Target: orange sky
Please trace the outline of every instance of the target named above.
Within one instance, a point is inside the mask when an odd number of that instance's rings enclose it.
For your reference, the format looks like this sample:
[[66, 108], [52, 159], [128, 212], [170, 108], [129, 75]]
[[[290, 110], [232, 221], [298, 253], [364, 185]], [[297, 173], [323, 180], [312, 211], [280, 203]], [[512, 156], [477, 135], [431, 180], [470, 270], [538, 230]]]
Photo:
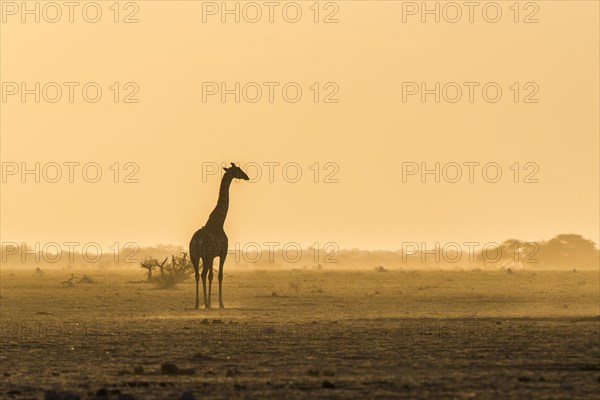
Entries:
[[[1, 156], [5, 175], [1, 193], [2, 241], [126, 243], [149, 245], [160, 243], [187, 244], [193, 232], [204, 224], [217, 199], [219, 176], [202, 177], [203, 166], [229, 161], [262, 166], [263, 177], [256, 183], [235, 183], [231, 189], [231, 207], [225, 227], [231, 242], [298, 242], [302, 247], [334, 241], [342, 248], [399, 249], [402, 242], [481, 242], [511, 238], [541, 240], [568, 231], [599, 241], [599, 4], [592, 1], [538, 1], [539, 10], [521, 8], [517, 24], [509, 2], [501, 2], [502, 16], [498, 23], [487, 23], [477, 9], [471, 24], [466, 15], [457, 23], [420, 22], [420, 14], [402, 20], [403, 2], [340, 1], [326, 9], [322, 1], [317, 24], [311, 2], [298, 2], [303, 13], [299, 23], [286, 23], [277, 7], [271, 24], [265, 13], [259, 22], [221, 23], [219, 14], [202, 17], [202, 1], [141, 1], [136, 9], [120, 9], [119, 21], [133, 11], [138, 23], [113, 22], [112, 2], [100, 2], [103, 17], [96, 23], [87, 23], [76, 8], [73, 24], [64, 18], [55, 23], [20, 20], [21, 14], [3, 0], [0, 61], [2, 87], [1, 118]], [[435, 164], [458, 163], [467, 172], [464, 162], [497, 163], [503, 172], [499, 183], [487, 183], [477, 168], [472, 184], [465, 175], [458, 183], [422, 181], [416, 176], [401, 179], [405, 162]], [[431, 94], [422, 103], [419, 94], [403, 99], [403, 82], [426, 82], [428, 88], [456, 81], [464, 93], [458, 102], [436, 101]], [[228, 95], [224, 104], [218, 94], [203, 101], [203, 82], [226, 82], [229, 88], [257, 81], [263, 92], [256, 104]], [[14, 165], [32, 168], [37, 161], [50, 174], [53, 162], [62, 165], [63, 178], [56, 183], [34, 182], [34, 176], [6, 175]], [[64, 93], [59, 102], [36, 101], [31, 94], [21, 103], [21, 81], [30, 88], [56, 81]], [[103, 173], [99, 183], [86, 183], [77, 166], [73, 183], [68, 182], [66, 162], [98, 163]], [[102, 88], [102, 97], [95, 104], [84, 100], [81, 88], [90, 81]], [[297, 184], [285, 181], [280, 166], [296, 162], [303, 174]], [[495, 104], [484, 99], [480, 88], [492, 81], [502, 89], [502, 97]], [[290, 81], [303, 88], [298, 103], [286, 102], [281, 88]], [[121, 183], [130, 168], [125, 163], [136, 163], [138, 183]], [[279, 162], [272, 182], [268, 182], [268, 162]], [[472, 104], [464, 82], [477, 82]], [[77, 82], [71, 104], [65, 82]], [[265, 82], [277, 82], [271, 104]], [[524, 183], [525, 176], [536, 168], [537, 183]], [[539, 23], [522, 23], [522, 19], [534, 11]], [[324, 103], [326, 95], [336, 90], [337, 103]], [[524, 103], [526, 95], [536, 90], [537, 103]], [[122, 102], [137, 87], [136, 103]], [[513, 182], [515, 161], [520, 165], [519, 183]], [[333, 11], [339, 23], [321, 23]], [[54, 98], [56, 86], [46, 86], [46, 98]], [[114, 183], [114, 163], [119, 162], [119, 183]], [[333, 170], [339, 182], [322, 182]], [[245, 97], [254, 98], [256, 85], [249, 85]], [[295, 85], [289, 85], [287, 94], [293, 97]], [[516, 86], [519, 90], [519, 102], [513, 102]], [[119, 103], [113, 100], [118, 81]], [[318, 103], [314, 103], [315, 87], [319, 87]], [[445, 95], [454, 97], [452, 84]], [[315, 184], [315, 162], [320, 172]]]

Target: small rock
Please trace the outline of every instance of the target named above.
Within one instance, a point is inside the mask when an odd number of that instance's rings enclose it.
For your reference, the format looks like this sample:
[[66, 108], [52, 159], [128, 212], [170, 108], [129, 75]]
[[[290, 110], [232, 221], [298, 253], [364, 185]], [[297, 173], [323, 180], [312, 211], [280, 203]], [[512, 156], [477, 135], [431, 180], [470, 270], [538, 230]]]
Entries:
[[199, 352], [199, 353], [194, 354], [193, 357], [194, 359], [206, 361], [210, 361], [214, 360], [214, 357], [208, 355], [204, 355], [204, 354]]
[[96, 391], [96, 394], [93, 400], [109, 400], [110, 398], [108, 390], [105, 388], [101, 388]]
[[81, 400], [80, 396], [76, 394], [69, 392], [58, 392], [53, 390], [51, 391], [47, 391], [45, 394], [45, 400]]
[[326, 380], [325, 379], [322, 383], [322, 387], [325, 388], [330, 389], [334, 389], [336, 387], [335, 384], [330, 381]]
[[266, 335], [270, 335], [274, 334], [275, 331], [273, 327], [270, 326], [268, 327], [263, 328], [262, 333]]
[[178, 368], [175, 364], [169, 363], [165, 363], [161, 364], [161, 372], [162, 374], [171, 375], [176, 375], [178, 372]]
[[180, 399], [181, 400], [195, 400], [195, 396], [194, 396], [192, 391], [184, 391], [181, 396]]

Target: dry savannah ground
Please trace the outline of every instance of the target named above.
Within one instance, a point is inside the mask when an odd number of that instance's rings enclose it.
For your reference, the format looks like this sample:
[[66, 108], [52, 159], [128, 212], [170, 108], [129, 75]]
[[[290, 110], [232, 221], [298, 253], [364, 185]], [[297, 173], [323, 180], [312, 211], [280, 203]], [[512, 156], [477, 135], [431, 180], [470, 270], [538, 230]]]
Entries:
[[[48, 270], [36, 274], [33, 269], [3, 269], [1, 277], [0, 399], [159, 399], [250, 398], [254, 399], [347, 398], [468, 398], [487, 399], [510, 398], [598, 398], [600, 384], [599, 272], [490, 271], [448, 272], [296, 270], [228, 269], [224, 281], [225, 309], [195, 310], [193, 278], [168, 291], [143, 281], [143, 272], [139, 269], [88, 269], [82, 270]], [[62, 284], [74, 272], [74, 285]], [[80, 279], [86, 273], [92, 280]]]

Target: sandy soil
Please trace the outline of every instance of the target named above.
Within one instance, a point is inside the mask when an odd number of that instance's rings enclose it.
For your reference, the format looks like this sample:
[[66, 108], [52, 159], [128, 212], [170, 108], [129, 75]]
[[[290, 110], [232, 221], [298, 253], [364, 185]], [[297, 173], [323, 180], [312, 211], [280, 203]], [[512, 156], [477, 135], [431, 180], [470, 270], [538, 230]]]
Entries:
[[430, 272], [228, 271], [223, 284], [226, 309], [193, 310], [193, 281], [187, 281], [174, 290], [162, 290], [142, 281], [141, 271], [89, 270], [74, 273], [91, 275], [98, 283], [92, 284], [79, 283], [72, 287], [61, 284], [73, 271], [47, 271], [40, 277], [31, 271], [3, 270], [0, 288], [0, 399], [80, 399], [327, 398], [515, 398], [597, 398], [600, 388], [600, 335], [599, 276], [597, 272], [517, 272], [511, 275], [500, 272]]

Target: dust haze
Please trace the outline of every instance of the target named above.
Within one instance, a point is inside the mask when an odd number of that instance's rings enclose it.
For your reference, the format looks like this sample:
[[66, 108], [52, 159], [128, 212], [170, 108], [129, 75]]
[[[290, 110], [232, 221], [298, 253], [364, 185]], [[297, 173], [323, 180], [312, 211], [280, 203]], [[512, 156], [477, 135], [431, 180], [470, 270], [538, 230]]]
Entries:
[[[403, 258], [402, 252], [343, 250], [322, 253], [330, 258], [314, 262], [314, 251], [303, 249], [303, 257], [292, 263], [278, 251], [250, 252], [230, 255], [224, 278], [225, 309], [195, 310], [193, 270], [183, 246], [158, 246], [138, 249], [136, 262], [86, 262], [83, 254], [62, 254], [68, 262], [36, 262], [32, 249], [25, 250], [26, 263], [21, 262], [22, 253], [10, 249], [1, 273], [1, 391], [6, 398], [175, 399], [210, 398], [347, 398], [366, 397], [453, 398], [529, 396], [539, 398], [592, 398], [597, 392], [599, 376], [598, 359], [599, 293], [598, 250], [594, 243], [578, 235], [561, 234], [536, 246], [538, 263], [514, 262], [514, 254], [492, 262], [475, 253], [472, 262], [435, 261], [435, 253], [424, 254], [431, 259], [423, 264], [420, 252]], [[509, 240], [498, 247], [523, 249]]]
[[268, 1], [204, 0], [0, 1], [0, 399], [39, 400], [362, 399], [597, 399], [600, 385], [600, 23], [599, 1], [408, 1], [326, 0]]

